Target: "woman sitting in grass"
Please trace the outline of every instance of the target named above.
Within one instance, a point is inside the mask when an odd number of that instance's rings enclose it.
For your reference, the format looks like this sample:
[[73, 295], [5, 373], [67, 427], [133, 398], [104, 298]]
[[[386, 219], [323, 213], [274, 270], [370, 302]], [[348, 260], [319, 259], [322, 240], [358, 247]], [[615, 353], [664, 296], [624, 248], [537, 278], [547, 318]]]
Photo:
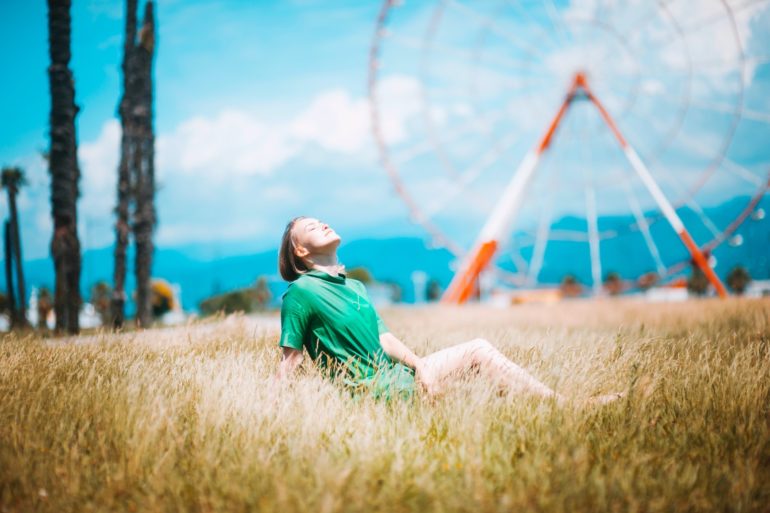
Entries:
[[[288, 223], [283, 235], [279, 256], [279, 269], [283, 278], [291, 283], [283, 298], [280, 342], [283, 352], [277, 378], [284, 381], [302, 361], [304, 347], [312, 359], [335, 376], [357, 389], [367, 390], [378, 397], [409, 396], [418, 387], [430, 396], [440, 393], [451, 380], [473, 370], [490, 378], [505, 390], [553, 399], [561, 403], [565, 401], [565, 397], [551, 389], [526, 371], [508, 359], [486, 340], [476, 339], [444, 349], [421, 358], [416, 355], [387, 329], [372, 305], [362, 282], [346, 277], [337, 257], [340, 236], [326, 224], [310, 217], [297, 217]], [[620, 393], [592, 398], [592, 402], [605, 403], [618, 398]]]

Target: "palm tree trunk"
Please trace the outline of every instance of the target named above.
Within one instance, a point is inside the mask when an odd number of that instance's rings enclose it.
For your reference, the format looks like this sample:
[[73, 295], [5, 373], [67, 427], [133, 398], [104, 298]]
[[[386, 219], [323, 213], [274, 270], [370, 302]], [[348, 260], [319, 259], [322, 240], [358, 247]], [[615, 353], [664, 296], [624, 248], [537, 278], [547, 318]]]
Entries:
[[78, 316], [81, 298], [79, 289], [80, 273], [80, 246], [77, 234], [77, 203], [79, 172], [77, 158], [77, 148], [75, 128], [75, 119], [78, 110], [74, 101], [74, 79], [69, 67], [70, 56], [70, 0], [48, 0], [48, 19], [50, 66], [48, 70], [51, 96], [50, 132], [51, 136], [49, 167], [51, 178], [51, 199], [54, 230], [51, 246], [56, 276], [55, 307], [57, 331], [65, 330], [76, 334], [79, 330]]
[[119, 108], [122, 130], [120, 162], [118, 172], [116, 238], [114, 257], [113, 292], [111, 308], [114, 329], [120, 329], [125, 321], [125, 310], [126, 294], [125, 289], [126, 267], [126, 255], [129, 238], [129, 211], [132, 192], [131, 177], [136, 161], [134, 154], [136, 146], [136, 134], [135, 123], [132, 118], [133, 106], [136, 102], [134, 62], [134, 51], [137, 21], [136, 16], [137, 0], [126, 0], [126, 16], [124, 50], [122, 65], [123, 79], [123, 94]]
[[136, 196], [136, 207], [134, 215], [134, 233], [136, 244], [136, 254], [135, 267], [137, 287], [137, 322], [140, 326], [147, 327], [152, 323], [151, 292], [151, 272], [153, 248], [152, 236], [156, 220], [154, 205], [154, 139], [152, 113], [152, 104], [153, 100], [152, 67], [155, 37], [155, 31], [152, 0], [145, 4], [143, 24], [134, 56], [136, 60], [137, 83], [135, 112], [138, 135], [135, 172]]
[[13, 253], [16, 265], [16, 273], [19, 296], [19, 318], [22, 324], [26, 324], [26, 297], [25, 284], [23, 272], [21, 246], [19, 230], [18, 214], [16, 202], [16, 197], [17, 191], [16, 187], [9, 187], [8, 190], [11, 230], [12, 237], [11, 238]]
[[12, 259], [11, 241], [12, 239], [11, 234], [10, 221], [5, 221], [4, 226], [4, 245], [5, 271], [7, 287], [7, 293], [9, 313], [9, 323], [11, 328], [16, 327], [17, 323], [18, 315], [16, 307], [14, 287], [12, 266], [13, 264]]

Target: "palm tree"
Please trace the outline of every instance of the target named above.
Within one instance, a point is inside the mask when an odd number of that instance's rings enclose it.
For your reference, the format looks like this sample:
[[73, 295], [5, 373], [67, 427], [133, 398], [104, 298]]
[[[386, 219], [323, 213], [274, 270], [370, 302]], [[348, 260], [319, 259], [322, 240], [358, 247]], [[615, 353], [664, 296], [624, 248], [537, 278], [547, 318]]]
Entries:
[[18, 312], [16, 307], [13, 274], [12, 231], [10, 221], [6, 220], [4, 224], [4, 230], [3, 234], [4, 238], [5, 273], [7, 286], [7, 300], [10, 325], [13, 329], [18, 323]]
[[20, 187], [26, 184], [26, 180], [22, 169], [18, 167], [5, 167], [2, 171], [0, 180], [3, 188], [7, 190], [10, 215], [10, 240], [12, 249], [13, 257], [16, 263], [16, 277], [19, 295], [19, 320], [24, 324], [26, 320], [26, 298], [25, 283], [22, 265], [22, 259], [20, 235], [16, 197]]
[[431, 277], [426, 283], [425, 294], [426, 300], [430, 302], [439, 301], [442, 291], [439, 281]]
[[91, 287], [90, 301], [100, 318], [102, 325], [106, 326], [113, 318], [110, 311], [111, 305], [112, 292], [108, 283], [104, 281], [99, 281]]
[[603, 284], [604, 288], [610, 295], [614, 296], [618, 295], [622, 293], [624, 288], [624, 284], [620, 275], [616, 272], [609, 272], [605, 277]]
[[47, 323], [48, 315], [53, 308], [52, 301], [52, 296], [47, 287], [41, 287], [38, 292], [37, 308], [38, 312], [38, 329], [47, 329], [48, 327]]
[[738, 295], [743, 295], [748, 285], [751, 281], [751, 277], [748, 271], [745, 267], [738, 265], [731, 270], [727, 277], [727, 285]]
[[78, 315], [81, 301], [79, 287], [81, 266], [79, 241], [77, 233], [77, 207], [79, 172], [77, 160], [77, 147], [75, 127], [75, 119], [78, 109], [75, 103], [74, 79], [68, 64], [71, 58], [70, 43], [71, 24], [70, 13], [70, 0], [48, 0], [48, 22], [50, 65], [48, 69], [51, 98], [50, 131], [51, 140], [49, 162], [49, 169], [51, 176], [51, 199], [54, 228], [51, 247], [55, 270], [55, 307], [57, 331], [66, 330], [71, 333], [77, 333], [79, 329]]
[[703, 296], [707, 294], [710, 284], [705, 274], [697, 265], [692, 265], [692, 269], [691, 274], [687, 281], [687, 288], [690, 293], [699, 296]]
[[560, 290], [564, 297], [579, 297], [582, 293], [582, 286], [575, 276], [571, 274], [567, 274], [567, 275], [563, 277], [560, 287]]
[[136, 245], [136, 256], [135, 267], [137, 286], [137, 325], [147, 326], [152, 322], [151, 269], [153, 247], [152, 236], [155, 224], [154, 191], [154, 135], [152, 121], [152, 62], [154, 50], [155, 31], [152, 0], [145, 4], [143, 24], [137, 45], [136, 29], [137, 23], [136, 16], [137, 0], [127, 0], [127, 8], [123, 63], [124, 89], [119, 110], [123, 129], [121, 155], [119, 170], [115, 260], [113, 303], [114, 327], [120, 327], [124, 322], [126, 255], [129, 233], [129, 213], [132, 197], [135, 201], [133, 228]]
[[124, 315], [126, 294], [125, 289], [126, 265], [126, 252], [129, 236], [129, 208], [131, 195], [131, 171], [134, 167], [135, 131], [131, 116], [135, 102], [135, 78], [133, 54], [136, 36], [136, 16], [137, 0], [127, 0], [124, 48], [124, 52], [122, 64], [123, 80], [123, 95], [120, 102], [119, 109], [122, 129], [121, 146], [121, 156], [118, 170], [116, 238], [114, 255], [115, 261], [113, 279], [113, 287], [111, 311], [113, 328], [120, 329], [124, 322]]
[[155, 185], [154, 180], [154, 135], [152, 113], [153, 94], [152, 66], [155, 43], [155, 28], [153, 12], [153, 2], [149, 0], [145, 5], [142, 28], [139, 37], [139, 43], [135, 49], [136, 69], [138, 74], [135, 113], [140, 136], [138, 154], [135, 171], [136, 175], [136, 206], [133, 226], [136, 245], [135, 266], [137, 289], [137, 309], [136, 318], [139, 325], [145, 327], [149, 326], [153, 320], [152, 307], [151, 275], [153, 247], [152, 237], [156, 221], [154, 202]]
[[660, 276], [654, 272], [648, 272], [638, 277], [636, 284], [640, 290], [645, 291], [651, 288], [660, 280]]
[[260, 276], [255, 283], [253, 293], [255, 310], [262, 311], [266, 310], [272, 298], [272, 294], [269, 288], [267, 280], [264, 276]]
[[7, 167], [3, 168], [0, 180], [3, 188], [7, 190], [10, 215], [10, 240], [12, 251], [12, 256], [16, 263], [16, 277], [19, 299], [18, 320], [22, 325], [26, 323], [26, 298], [25, 283], [22, 265], [22, 259], [18, 213], [16, 201], [16, 197], [20, 187], [26, 184], [23, 170], [18, 167]]

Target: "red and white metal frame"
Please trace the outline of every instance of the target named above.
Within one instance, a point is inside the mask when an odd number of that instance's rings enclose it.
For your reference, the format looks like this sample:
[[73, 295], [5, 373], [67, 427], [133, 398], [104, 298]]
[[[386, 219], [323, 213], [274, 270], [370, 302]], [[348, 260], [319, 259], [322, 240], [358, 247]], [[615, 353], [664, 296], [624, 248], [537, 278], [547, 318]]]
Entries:
[[467, 301], [477, 290], [479, 276], [489, 265], [499, 246], [507, 239], [522, 201], [523, 195], [529, 184], [541, 157], [551, 144], [558, 128], [573, 100], [581, 93], [592, 102], [620, 145], [627, 159], [655, 201], [658, 207], [686, 247], [695, 263], [704, 273], [720, 297], [726, 297], [727, 293], [725, 287], [709, 265], [706, 257], [697, 246], [673, 207], [664, 194], [637, 153], [624, 137], [608, 112], [591, 90], [583, 73], [577, 73], [564, 100], [545, 133], [534, 149], [525, 156], [485, 224], [473, 248], [464, 258], [459, 269], [442, 298], [442, 303], [461, 304]]

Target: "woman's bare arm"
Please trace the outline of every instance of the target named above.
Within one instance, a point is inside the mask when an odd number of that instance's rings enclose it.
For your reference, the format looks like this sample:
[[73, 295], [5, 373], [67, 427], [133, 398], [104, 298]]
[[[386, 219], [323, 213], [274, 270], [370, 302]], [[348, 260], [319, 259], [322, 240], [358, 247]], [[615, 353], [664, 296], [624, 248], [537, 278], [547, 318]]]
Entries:
[[283, 381], [292, 375], [295, 370], [301, 363], [303, 359], [303, 351], [287, 347], [282, 347], [282, 359], [275, 377], [276, 381]]
[[385, 353], [393, 359], [411, 368], [416, 370], [421, 363], [421, 359], [396, 337], [392, 333], [388, 332], [379, 336], [380, 343]]
[[384, 352], [393, 359], [415, 370], [415, 376], [429, 394], [432, 394], [434, 389], [434, 381], [432, 373], [430, 373], [424, 364], [423, 359], [419, 357], [401, 341], [391, 333], [389, 332], [380, 335], [379, 340]]

